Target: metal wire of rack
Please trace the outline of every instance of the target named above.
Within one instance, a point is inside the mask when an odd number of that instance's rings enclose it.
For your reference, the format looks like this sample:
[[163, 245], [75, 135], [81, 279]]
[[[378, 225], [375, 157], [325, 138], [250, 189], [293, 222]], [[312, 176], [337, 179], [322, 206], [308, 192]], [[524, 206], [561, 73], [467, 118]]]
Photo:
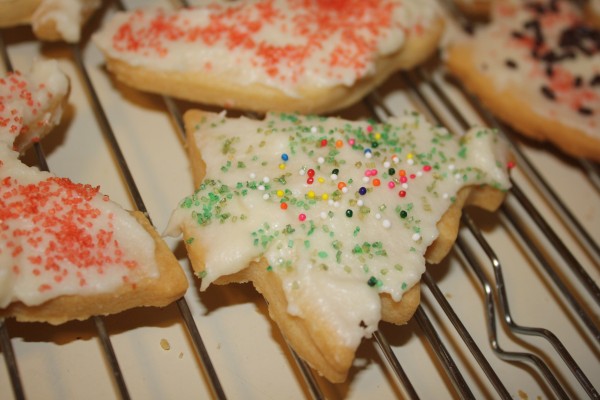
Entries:
[[[524, 373], [535, 375], [545, 396], [560, 398], [579, 397], [584, 394], [591, 398], [599, 397], [594, 385], [599, 383], [596, 376], [593, 383], [574, 359], [581, 359], [580, 354], [573, 356], [550, 329], [525, 327], [516, 323], [510, 312], [507, 291], [510, 287], [504, 280], [502, 263], [469, 212], [462, 217], [466, 230], [461, 231], [456, 245], [457, 255], [480, 281], [487, 324], [487, 335], [490, 346], [499, 358], [511, 364], [530, 363], [534, 369], [523, 368]], [[451, 396], [463, 398], [475, 398], [482, 393], [495, 397], [508, 399], [515, 395], [515, 389], [501, 377], [502, 371], [481, 346], [481, 340], [475, 340], [472, 333], [436, 282], [436, 275], [427, 271], [422, 279], [428, 289], [414, 319], [420, 334], [426, 339], [432, 362], [449, 383]], [[550, 247], [558, 248], [558, 255], [565, 267], [589, 294], [583, 300], [561, 268], [558, 272], [553, 255], [534, 246], [538, 236], [522, 238], [524, 243], [532, 244], [529, 250], [557, 287], [557, 296], [562, 296], [579, 320], [572, 323], [583, 325], [588, 332], [580, 332], [583, 347], [596, 366], [599, 340], [597, 310], [598, 288], [592, 275], [594, 266], [579, 261], [540, 214], [535, 219], [542, 233], [548, 236]], [[453, 119], [451, 123], [465, 129], [470, 125], [461, 111], [453, 106], [453, 102], [437, 80], [438, 76], [430, 76], [421, 69], [415, 74], [401, 74], [396, 78], [411, 98], [411, 106], [425, 112], [436, 123], [446, 123], [448, 112]], [[70, 58], [77, 67], [79, 82], [86, 92], [98, 125], [108, 141], [135, 206], [149, 216], [137, 185], [95, 87], [88, 74], [82, 47], [71, 46]], [[509, 138], [518, 155], [519, 165], [524, 164], [528, 177], [536, 182], [536, 187], [550, 195], [558, 214], [566, 218], [565, 225], [572, 227], [587, 252], [598, 259], [598, 244], [548, 184], [521, 150], [521, 145], [512, 139], [510, 132], [481, 109], [474, 108], [490, 125], [496, 127]], [[396, 331], [382, 330], [375, 333], [374, 338], [386, 363], [382, 372], [397, 397], [418, 398], [423, 388], [401, 365], [402, 351], [391, 343]], [[209, 394], [216, 398], [226, 398], [227, 386], [223, 385], [215, 366], [200, 334], [201, 328], [184, 297], [176, 303], [200, 367], [200, 379], [207, 384]], [[547, 351], [530, 345], [526, 346], [528, 352], [506, 351], [501, 347], [497, 323], [498, 319], [515, 336], [520, 334], [541, 336], [550, 342], [572, 376], [564, 373], [554, 360], [549, 364]], [[102, 318], [95, 318], [96, 330], [103, 347], [108, 375], [112, 376], [114, 396], [126, 399], [131, 397], [129, 387], [132, 383], [121, 370], [119, 353], [115, 352]], [[0, 343], [13, 396], [18, 399], [26, 398], [24, 388], [31, 384], [19, 372], [19, 357], [15, 354], [7, 324], [0, 320]], [[502, 208], [501, 219], [517, 233], [530, 234], [521, 224], [523, 220], [520, 213], [537, 214], [537, 208], [520, 189], [520, 182], [512, 181], [515, 186], [509, 197], [518, 198]], [[314, 377], [309, 368], [290, 351], [291, 356], [296, 362], [301, 396], [319, 399], [331, 396], [331, 390], [323, 380]], [[386, 104], [386, 99], [374, 92], [365, 101], [366, 116], [372, 118], [386, 118], [399, 111]], [[463, 355], [457, 355], [456, 348], [464, 345], [489, 383], [473, 382], [471, 367], [464, 367]], [[175, 123], [174, 129], [183, 134], [180, 103], [163, 97], [163, 112], [170, 114]], [[464, 343], [457, 346], [439, 322], [438, 306]], [[597, 166], [588, 162], [580, 162], [591, 183], [598, 181]], [[47, 168], [41, 147], [37, 152], [41, 168]], [[489, 259], [487, 263], [478, 258], [477, 253], [485, 253]], [[5, 62], [10, 59], [1, 41]], [[489, 270], [494, 277], [494, 283], [488, 278]], [[440, 102], [445, 114], [438, 110]], [[7, 393], [5, 388], [0, 388], [1, 393]]]

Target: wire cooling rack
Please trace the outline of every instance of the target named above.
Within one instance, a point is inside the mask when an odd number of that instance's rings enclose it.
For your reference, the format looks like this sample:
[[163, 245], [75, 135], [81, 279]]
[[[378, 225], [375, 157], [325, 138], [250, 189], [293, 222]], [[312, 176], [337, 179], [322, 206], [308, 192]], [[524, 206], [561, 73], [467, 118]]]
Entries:
[[[495, 214], [466, 210], [455, 248], [441, 265], [429, 266], [422, 280], [422, 303], [411, 322], [402, 328], [383, 324], [372, 340], [365, 340], [357, 352], [357, 362], [345, 384], [333, 385], [314, 374], [292, 351], [268, 317], [263, 299], [248, 285], [215, 286], [200, 294], [180, 241], [166, 238], [190, 278], [191, 286], [184, 298], [163, 309], [140, 309], [56, 327], [0, 321], [0, 346], [5, 362], [0, 369], [0, 398], [276, 398], [598, 398], [600, 362], [599, 293], [600, 179], [598, 164], [566, 158], [550, 147], [521, 140], [446, 76], [436, 61], [413, 72], [397, 74], [360, 104], [340, 113], [344, 118], [386, 118], [408, 108], [423, 112], [433, 122], [443, 124], [459, 134], [477, 122], [497, 128], [513, 147], [518, 166], [512, 173], [513, 187], [504, 206]], [[193, 190], [185, 148], [185, 137], [181, 122], [182, 113], [194, 105], [134, 91], [111, 79], [98, 50], [86, 41], [78, 45], [40, 44], [25, 27], [2, 31], [1, 49], [5, 68], [26, 70], [36, 57], [57, 58], [72, 81], [70, 104], [61, 127], [26, 156], [24, 161], [80, 182], [99, 184], [103, 192], [127, 207], [145, 212], [159, 231], [165, 227], [172, 208]], [[86, 29], [87, 37], [122, 3], [110, 1]], [[463, 21], [453, 14], [450, 29], [458, 29]], [[130, 9], [149, 2], [131, 1], [125, 5]]]

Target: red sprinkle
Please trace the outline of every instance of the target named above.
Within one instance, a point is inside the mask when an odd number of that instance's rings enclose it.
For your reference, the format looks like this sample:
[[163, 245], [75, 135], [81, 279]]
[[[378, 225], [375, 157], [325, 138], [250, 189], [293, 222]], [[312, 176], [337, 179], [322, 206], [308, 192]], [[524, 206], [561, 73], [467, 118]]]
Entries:
[[[67, 275], [77, 272], [65, 268], [67, 262], [81, 269], [94, 269], [101, 274], [108, 265], [121, 265], [129, 269], [137, 268], [137, 261], [124, 258], [119, 242], [114, 239], [114, 231], [102, 229], [95, 233], [89, 229], [102, 214], [101, 210], [92, 206], [90, 201], [100, 193], [98, 187], [73, 183], [69, 179], [53, 177], [35, 184], [21, 185], [15, 178], [7, 177], [0, 181], [0, 237], [7, 245], [13, 257], [17, 257], [24, 252], [24, 245], [36, 249], [44, 243], [43, 254], [28, 257], [29, 263], [40, 267], [32, 269], [32, 275], [36, 277], [49, 276], [56, 283], [62, 282]], [[18, 220], [32, 220], [34, 228], [9, 229], [9, 222]], [[37, 288], [41, 292], [52, 290], [53, 286], [44, 283]], [[15, 274], [22, 271], [12, 269]]]

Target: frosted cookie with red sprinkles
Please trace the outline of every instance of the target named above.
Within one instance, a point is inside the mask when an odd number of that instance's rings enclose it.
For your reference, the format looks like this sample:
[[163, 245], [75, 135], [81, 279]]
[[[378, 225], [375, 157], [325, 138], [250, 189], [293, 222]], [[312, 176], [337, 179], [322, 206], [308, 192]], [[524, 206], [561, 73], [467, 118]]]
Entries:
[[187, 281], [176, 259], [142, 214], [127, 212], [100, 192], [98, 187], [73, 182], [66, 178], [61, 178], [22, 163], [13, 143], [15, 139], [28, 138], [21, 145], [26, 145], [59, 122], [62, 102], [68, 93], [68, 79], [58, 68], [55, 60], [36, 63], [30, 75], [15, 73], [0, 79], [0, 317], [13, 317], [21, 321], [36, 321], [56, 324], [75, 319], [85, 319], [93, 315], [105, 315], [140, 306], [164, 306], [182, 296], [187, 287]]
[[141, 9], [115, 14], [93, 38], [105, 55], [108, 69], [122, 82], [138, 89], [211, 105], [264, 112], [269, 111], [293, 111], [303, 113], [323, 113], [344, 108], [356, 102], [399, 69], [408, 69], [422, 62], [435, 50], [443, 29], [443, 22], [431, 1], [373, 0], [328, 1], [320, 0], [255, 0], [257, 1], [213, 2], [203, 7], [179, 9], [175, 11], [162, 9]]
[[526, 1], [522, 2], [499, 2], [494, 6], [491, 23], [475, 32], [474, 36], [463, 39], [449, 45], [446, 56], [448, 69], [496, 115], [519, 132], [533, 139], [550, 142], [569, 155], [600, 161], [600, 31], [584, 23], [580, 9], [567, 1]]
[[39, 39], [47, 41], [55, 41], [78, 42], [81, 36], [81, 28], [93, 12], [101, 6], [101, 0], [0, 0], [0, 27], [10, 27], [20, 25], [31, 25], [33, 32]]
[[251, 281], [268, 302], [270, 314], [299, 355], [331, 382], [344, 382], [362, 338], [371, 336], [382, 320], [402, 325], [409, 320], [419, 303], [419, 281], [426, 261], [437, 263], [446, 255], [455, 240], [462, 207], [470, 203], [493, 211], [499, 206], [509, 185], [506, 147], [490, 129], [474, 129], [459, 140], [443, 128], [431, 126], [420, 114], [412, 113], [379, 124], [313, 116], [268, 113], [264, 120], [237, 119], [218, 114], [190, 111], [185, 116], [190, 156], [197, 186], [197, 192], [182, 200], [172, 214], [166, 234], [177, 236], [182, 233], [195, 272], [201, 279], [201, 291], [213, 284]]

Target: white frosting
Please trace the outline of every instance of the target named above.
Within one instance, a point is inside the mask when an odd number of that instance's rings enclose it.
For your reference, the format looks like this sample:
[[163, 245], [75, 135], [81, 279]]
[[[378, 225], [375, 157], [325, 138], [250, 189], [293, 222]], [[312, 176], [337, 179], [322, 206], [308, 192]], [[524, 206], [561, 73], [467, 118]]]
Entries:
[[[324, 321], [338, 332], [348, 346], [354, 346], [375, 330], [381, 317], [379, 293], [388, 293], [398, 302], [404, 292], [418, 282], [425, 268], [424, 250], [438, 237], [436, 223], [451, 204], [458, 190], [465, 185], [490, 184], [505, 190], [509, 185], [505, 164], [505, 147], [497, 143], [497, 136], [488, 129], [473, 129], [460, 143], [443, 128], [434, 128], [416, 113], [389, 120], [389, 125], [370, 125], [366, 122], [348, 122], [337, 119], [283, 115], [268, 115], [265, 121], [208, 116], [193, 134], [206, 164], [206, 177], [202, 186], [195, 194], [183, 200], [172, 216], [166, 234], [179, 235], [183, 226], [190, 236], [184, 239], [191, 242], [198, 240], [204, 252], [205, 271], [201, 274], [203, 290], [218, 277], [239, 271], [255, 260], [265, 256], [272, 272], [278, 274], [283, 283], [291, 314]], [[311, 168], [315, 173], [310, 183]]]
[[[42, 113], [46, 113], [57, 97], [67, 96], [68, 82], [54, 61], [34, 63], [31, 76], [25, 77], [17, 73], [0, 79], [0, 307], [5, 307], [18, 300], [27, 305], [37, 305], [60, 295], [106, 293], [128, 283], [133, 285], [144, 277], [157, 277], [158, 270], [154, 257], [154, 240], [130, 214], [88, 185], [81, 185], [25, 165], [18, 159], [19, 153], [11, 148], [18, 133], [37, 128], [29, 125]], [[57, 123], [61, 112], [56, 109], [53, 121], [43, 117], [40, 126]]]
[[[476, 47], [475, 61], [480, 69], [492, 78], [492, 83], [500, 90], [510, 85], [513, 89], [518, 88], [518, 96], [531, 106], [532, 110], [542, 116], [559, 121], [563, 124], [575, 128], [596, 139], [600, 139], [600, 85], [591, 86], [589, 83], [595, 75], [600, 74], [600, 51], [589, 57], [575, 48], [576, 58], [566, 59], [554, 64], [554, 75], [550, 79], [546, 73], [545, 65], [531, 56], [532, 46], [512, 36], [513, 32], [524, 32], [529, 38], [529, 44], [533, 41], [534, 33], [533, 29], [524, 28], [525, 23], [536, 18], [535, 12], [520, 2], [514, 3], [500, 2], [493, 10], [493, 23], [477, 31], [473, 41]], [[538, 17], [543, 33], [546, 49], [553, 49], [558, 55], [565, 50], [558, 45], [562, 32], [576, 21], [581, 19], [579, 9], [565, 1], [558, 1], [560, 13], [546, 13]], [[554, 92], [556, 99], [551, 101], [542, 93], [541, 86], [546, 86]], [[572, 85], [577, 76], [582, 78], [583, 84], [577, 88]], [[583, 115], [579, 107], [586, 107], [593, 115]], [[509, 59], [517, 64], [515, 68], [510, 68], [505, 64]]]
[[79, 41], [81, 33], [81, 28], [84, 22], [84, 18], [101, 5], [101, 0], [43, 0], [32, 16], [32, 26], [35, 28], [50, 21], [55, 22], [57, 30], [59, 31], [63, 39], [69, 42], [75, 42]]
[[430, 24], [436, 13], [431, 1], [380, 0], [376, 6], [357, 0], [342, 4], [338, 2], [316, 2], [293, 0], [259, 0], [241, 2], [218, 2], [202, 7], [172, 11], [160, 9], [146, 9], [116, 14], [94, 37], [94, 41], [108, 57], [122, 60], [131, 65], [169, 71], [208, 71], [224, 75], [241, 85], [259, 83], [278, 88], [290, 95], [296, 95], [298, 86], [327, 87], [341, 84], [349, 86], [362, 77], [374, 74], [376, 58], [396, 51], [402, 47], [407, 33], [413, 36]]

